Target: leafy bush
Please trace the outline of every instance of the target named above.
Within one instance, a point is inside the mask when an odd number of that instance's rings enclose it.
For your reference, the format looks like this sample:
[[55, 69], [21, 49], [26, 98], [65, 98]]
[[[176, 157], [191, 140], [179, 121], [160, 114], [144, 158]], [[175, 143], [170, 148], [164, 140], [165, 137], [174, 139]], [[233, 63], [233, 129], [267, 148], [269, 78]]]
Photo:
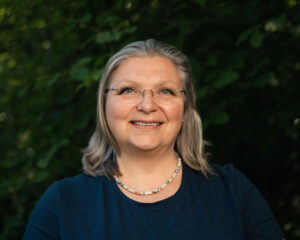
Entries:
[[278, 1], [190, 0], [185, 1], [131, 0], [106, 1], [80, 0], [73, 1], [9, 0], [3, 0], [0, 4], [0, 143], [1, 155], [0, 196], [1, 228], [0, 239], [20, 239], [32, 210], [42, 193], [54, 180], [81, 173], [81, 149], [85, 147], [95, 127], [96, 92], [99, 77], [109, 56], [127, 43], [148, 38], [155, 38], [171, 43], [187, 54], [192, 63], [197, 89], [197, 106], [204, 122], [205, 138], [214, 144], [207, 149], [212, 153], [211, 160], [220, 163], [232, 162], [254, 182], [266, 197], [288, 239], [299, 239], [300, 197], [296, 183], [299, 173], [299, 130], [300, 123], [299, 78], [299, 54], [300, 17], [299, 0]]

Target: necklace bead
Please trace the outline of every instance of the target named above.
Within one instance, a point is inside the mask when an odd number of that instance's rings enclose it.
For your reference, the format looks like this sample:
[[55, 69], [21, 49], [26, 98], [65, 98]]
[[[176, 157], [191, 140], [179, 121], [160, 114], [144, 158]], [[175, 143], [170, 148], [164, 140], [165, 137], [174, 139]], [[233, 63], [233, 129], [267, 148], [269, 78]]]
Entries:
[[123, 183], [122, 182], [117, 176], [114, 176], [114, 178], [117, 184], [121, 186], [122, 188], [131, 193], [134, 194], [142, 196], [145, 196], [155, 194], [161, 191], [167, 187], [173, 180], [177, 175], [180, 170], [180, 169], [182, 165], [180, 157], [178, 157], [178, 163], [176, 168], [173, 174], [164, 184], [159, 187], [152, 190], [142, 192], [142, 191], [135, 190], [129, 187]]

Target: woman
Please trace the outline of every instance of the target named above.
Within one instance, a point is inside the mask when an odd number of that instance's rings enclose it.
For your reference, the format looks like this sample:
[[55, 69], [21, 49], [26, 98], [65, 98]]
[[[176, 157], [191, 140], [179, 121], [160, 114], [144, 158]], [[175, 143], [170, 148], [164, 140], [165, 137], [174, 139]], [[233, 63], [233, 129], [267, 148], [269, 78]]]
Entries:
[[220, 167], [216, 165], [208, 164], [204, 156], [201, 123], [200, 118], [195, 109], [195, 95], [193, 90], [191, 69], [188, 59], [180, 52], [170, 45], [151, 39], [146, 41], [135, 42], [123, 48], [108, 61], [101, 79], [98, 92], [97, 127], [83, 155], [83, 169], [85, 174], [55, 182], [45, 193], [40, 200], [31, 218], [24, 235], [24, 239], [159, 239], [253, 239], [276, 240], [284, 238], [266, 202], [251, 182], [231, 165]]

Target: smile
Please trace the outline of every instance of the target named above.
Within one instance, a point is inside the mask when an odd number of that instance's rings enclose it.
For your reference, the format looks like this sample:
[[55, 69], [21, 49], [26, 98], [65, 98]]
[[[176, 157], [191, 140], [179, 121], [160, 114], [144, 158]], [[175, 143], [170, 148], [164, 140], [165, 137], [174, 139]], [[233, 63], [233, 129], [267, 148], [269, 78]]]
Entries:
[[139, 122], [133, 121], [131, 122], [135, 125], [144, 126], [157, 126], [161, 124], [160, 122], [151, 122], [153, 123]]

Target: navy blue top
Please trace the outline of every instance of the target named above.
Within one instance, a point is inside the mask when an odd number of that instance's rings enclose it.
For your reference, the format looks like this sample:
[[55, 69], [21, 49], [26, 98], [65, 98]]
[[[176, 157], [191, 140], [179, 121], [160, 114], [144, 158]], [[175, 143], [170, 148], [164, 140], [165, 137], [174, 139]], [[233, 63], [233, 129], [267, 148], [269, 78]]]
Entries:
[[124, 239], [128, 240], [143, 239], [160, 239], [165, 240], [176, 239], [235, 240], [279, 240], [284, 238], [268, 205], [254, 185], [241, 173], [230, 164], [223, 167], [212, 165], [219, 176], [212, 176], [207, 180], [200, 172], [193, 170], [183, 163], [183, 174], [181, 186], [174, 195], [166, 199], [153, 203], [139, 203], [129, 198], [122, 193], [114, 181], [103, 177], [93, 177], [82, 174], [72, 178], [67, 178], [52, 184], [39, 201], [31, 217], [24, 235], [23, 240], [41, 240], [45, 239], [66, 240], [104, 240]]

